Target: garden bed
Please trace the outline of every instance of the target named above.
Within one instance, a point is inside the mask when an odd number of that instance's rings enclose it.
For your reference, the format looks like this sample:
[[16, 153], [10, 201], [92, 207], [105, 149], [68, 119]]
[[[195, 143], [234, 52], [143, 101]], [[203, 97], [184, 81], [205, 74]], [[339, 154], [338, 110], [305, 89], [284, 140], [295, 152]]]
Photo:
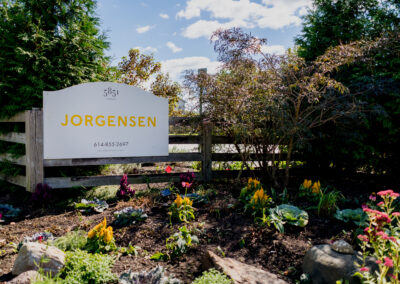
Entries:
[[[120, 228], [114, 227], [114, 236], [117, 246], [125, 247], [130, 244], [137, 247], [138, 256], [128, 255], [119, 256], [112, 270], [118, 274], [129, 269], [136, 271], [147, 270], [160, 264], [165, 267], [167, 274], [173, 274], [187, 284], [203, 272], [202, 257], [209, 250], [274, 273], [291, 284], [302, 275], [301, 265], [305, 254], [311, 246], [323, 243], [330, 243], [333, 238], [338, 237], [353, 242], [349, 225], [335, 219], [316, 215], [313, 211], [309, 212], [309, 224], [304, 228], [285, 225], [285, 234], [278, 233], [274, 227], [260, 227], [255, 225], [252, 217], [244, 214], [237, 197], [246, 180], [239, 182], [218, 182], [203, 187], [214, 192], [208, 204], [197, 207], [195, 214], [197, 219], [192, 223], [203, 231], [199, 236], [200, 243], [179, 258], [163, 262], [150, 261], [150, 256], [165, 249], [165, 240], [179, 228], [179, 224], [169, 225], [168, 206], [174, 199], [161, 198], [157, 189], [149, 191], [145, 185], [135, 185], [136, 195], [131, 201], [110, 202], [110, 208], [99, 214], [83, 214], [78, 210], [56, 207], [45, 209], [35, 209], [15, 199], [15, 195], [2, 196], [0, 202], [7, 201], [23, 209], [20, 218], [10, 223], [6, 223], [0, 226], [0, 240], [5, 239], [5, 245], [0, 246], [0, 282], [13, 278], [10, 272], [17, 254], [11, 244], [17, 244], [25, 237], [38, 232], [49, 231], [55, 236], [61, 236], [70, 231], [77, 229], [88, 231], [106, 217], [110, 225], [115, 218], [112, 213], [127, 206], [140, 207], [147, 213], [148, 217], [145, 221]], [[342, 192], [355, 209], [357, 200], [366, 200], [370, 192], [388, 188], [387, 180], [381, 182], [375, 177], [361, 177], [353, 176], [352, 179], [343, 178], [330, 181]], [[153, 188], [163, 189], [167, 187], [167, 183], [154, 185]], [[289, 192], [291, 197], [298, 193], [294, 186]], [[299, 185], [300, 178], [292, 183]]]

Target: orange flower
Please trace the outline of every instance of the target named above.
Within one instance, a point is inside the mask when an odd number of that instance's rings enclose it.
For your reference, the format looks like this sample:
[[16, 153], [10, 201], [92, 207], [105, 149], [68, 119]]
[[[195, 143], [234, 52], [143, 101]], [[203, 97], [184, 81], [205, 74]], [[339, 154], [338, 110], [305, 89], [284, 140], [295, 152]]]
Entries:
[[104, 216], [104, 220], [100, 223], [96, 225], [93, 229], [89, 231], [88, 236], [89, 240], [90, 239], [96, 236], [99, 231], [100, 231], [100, 235], [102, 235], [102, 232], [106, 227], [107, 222], [105, 217]]
[[305, 179], [303, 183], [303, 187], [306, 188], [311, 188], [312, 184], [312, 181], [310, 180]]
[[189, 199], [191, 198], [185, 197], [183, 201], [183, 204], [192, 206], [193, 202], [192, 200]]
[[315, 181], [312, 187], [312, 193], [316, 194], [320, 193], [320, 187], [321, 189], [320, 181], [316, 182]]

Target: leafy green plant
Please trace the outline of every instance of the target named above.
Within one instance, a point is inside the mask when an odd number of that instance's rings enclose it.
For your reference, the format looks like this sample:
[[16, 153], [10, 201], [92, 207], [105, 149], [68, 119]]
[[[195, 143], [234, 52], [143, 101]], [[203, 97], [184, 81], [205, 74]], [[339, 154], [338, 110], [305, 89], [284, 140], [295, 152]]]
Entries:
[[166, 254], [159, 252], [156, 253], [151, 256], [151, 260], [166, 260], [178, 257], [186, 253], [189, 248], [199, 243], [198, 236], [194, 235], [195, 229], [190, 230], [186, 226], [182, 226], [178, 232], [167, 238], [166, 243], [166, 248], [169, 252]]
[[203, 272], [201, 276], [197, 277], [192, 283], [193, 284], [217, 284], [215, 283], [222, 284], [231, 284], [234, 282], [229, 278], [225, 275], [226, 274], [220, 272], [213, 268]]
[[269, 218], [269, 222], [274, 225], [279, 232], [284, 233], [284, 224], [287, 223], [291, 225], [302, 227], [306, 226], [308, 223], [308, 214], [306, 211], [302, 210], [295, 206], [286, 204], [283, 204], [269, 210], [270, 213]]
[[335, 218], [342, 221], [346, 223], [351, 222], [353, 222], [355, 225], [363, 227], [368, 225], [368, 215], [360, 208], [356, 208], [358, 209], [351, 209], [337, 210], [335, 214], [334, 215]]
[[78, 231], [73, 231], [69, 232], [65, 235], [56, 239], [51, 244], [62, 250], [67, 251], [74, 251], [78, 249], [79, 249], [83, 250], [85, 247], [87, 243], [87, 234], [85, 231], [81, 230], [76, 230]]
[[130, 269], [128, 272], [124, 272], [120, 275], [119, 279], [119, 283], [122, 284], [137, 284], [141, 283], [162, 284], [178, 284], [182, 283], [177, 279], [164, 276], [164, 269], [162, 266], [158, 266], [148, 271], [136, 272], [132, 272]]
[[126, 207], [121, 210], [114, 212], [114, 216], [116, 219], [113, 223], [117, 226], [126, 226], [131, 224], [135, 224], [137, 221], [141, 221], [146, 220], [148, 216], [144, 213], [143, 209], [135, 209], [132, 207]]

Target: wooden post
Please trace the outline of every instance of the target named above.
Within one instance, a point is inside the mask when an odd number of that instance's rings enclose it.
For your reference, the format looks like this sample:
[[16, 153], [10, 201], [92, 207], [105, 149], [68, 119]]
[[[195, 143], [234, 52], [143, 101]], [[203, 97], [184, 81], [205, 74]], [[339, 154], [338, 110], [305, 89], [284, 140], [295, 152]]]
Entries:
[[204, 181], [210, 181], [212, 178], [212, 123], [208, 121], [203, 121], [202, 128], [202, 145], [201, 149], [202, 155], [202, 173]]
[[25, 111], [25, 120], [26, 150], [26, 190], [32, 192], [34, 191], [36, 184], [43, 183], [44, 178], [43, 157], [43, 113], [41, 109], [34, 108], [34, 109]]

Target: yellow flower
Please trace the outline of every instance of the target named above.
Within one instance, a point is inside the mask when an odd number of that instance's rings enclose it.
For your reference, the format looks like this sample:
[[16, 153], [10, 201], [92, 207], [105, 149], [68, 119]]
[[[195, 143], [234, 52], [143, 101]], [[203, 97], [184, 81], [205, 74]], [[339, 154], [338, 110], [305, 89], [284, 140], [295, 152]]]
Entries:
[[90, 239], [96, 236], [96, 235], [100, 230], [100, 235], [102, 231], [102, 230], [106, 228], [106, 226], [107, 222], [105, 217], [104, 216], [104, 220], [100, 223], [96, 225], [93, 229], [89, 231], [88, 235], [88, 239], [89, 237]]
[[305, 179], [303, 183], [303, 187], [306, 188], [311, 188], [312, 184], [312, 181], [310, 180]]
[[185, 197], [183, 201], [183, 204], [192, 206], [193, 202], [192, 200], [189, 199], [191, 198]]
[[256, 179], [250, 178], [248, 180], [248, 186], [249, 188], [253, 187], [256, 188], [260, 183], [261, 182]]
[[113, 237], [113, 230], [111, 226], [108, 227], [108, 228], [104, 230], [104, 238], [103, 238], [106, 243], [110, 243]]
[[177, 197], [174, 202], [177, 206], [179, 208], [182, 204], [183, 200], [179, 194], [178, 193]]
[[321, 185], [320, 186], [320, 181], [316, 182], [315, 181], [312, 187], [312, 193], [316, 194], [320, 193], [320, 189]]

